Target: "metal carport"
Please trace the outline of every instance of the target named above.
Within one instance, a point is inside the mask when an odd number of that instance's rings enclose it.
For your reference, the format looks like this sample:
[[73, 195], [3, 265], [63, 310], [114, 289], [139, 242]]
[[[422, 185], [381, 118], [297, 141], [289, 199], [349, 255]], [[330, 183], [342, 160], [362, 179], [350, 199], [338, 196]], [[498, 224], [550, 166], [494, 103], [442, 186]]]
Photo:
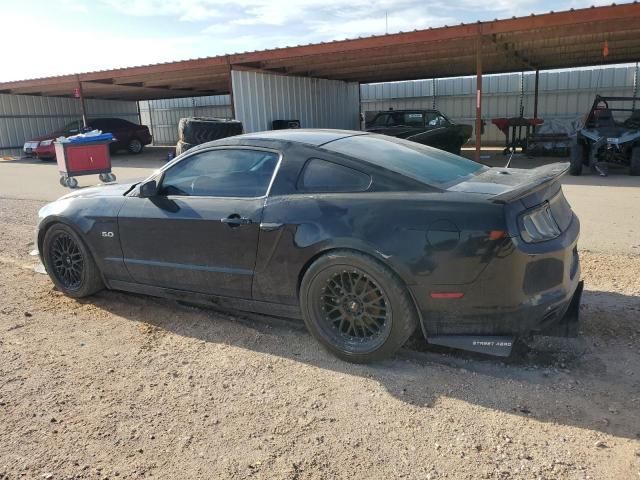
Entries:
[[[596, 7], [453, 26], [447, 26], [394, 34], [228, 55], [176, 62], [54, 77], [0, 83], [0, 93], [54, 96], [70, 96], [75, 88], [80, 88], [85, 98], [135, 100], [184, 97], [229, 93], [233, 96], [232, 70], [258, 72], [263, 74], [318, 78], [363, 83], [470, 75], [477, 75], [476, 131], [480, 131], [482, 86], [482, 75], [487, 74], [634, 62], [640, 58], [640, 4], [634, 3]], [[480, 150], [480, 135], [476, 135], [476, 156]]]

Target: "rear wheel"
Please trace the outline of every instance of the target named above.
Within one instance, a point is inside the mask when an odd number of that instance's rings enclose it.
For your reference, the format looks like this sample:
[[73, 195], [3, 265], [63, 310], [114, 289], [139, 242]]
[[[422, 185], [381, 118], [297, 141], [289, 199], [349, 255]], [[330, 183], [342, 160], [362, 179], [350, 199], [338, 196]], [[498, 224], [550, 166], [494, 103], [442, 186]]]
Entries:
[[394, 273], [377, 261], [360, 253], [348, 251], [334, 251], [321, 257], [313, 263], [303, 277], [300, 290], [301, 306], [305, 323], [311, 334], [324, 346], [341, 359], [357, 363], [365, 363], [382, 360], [394, 354], [406, 341], [414, 331], [418, 321], [417, 315], [409, 293]]
[[132, 138], [129, 142], [127, 148], [130, 154], [138, 154], [142, 152], [144, 146], [140, 140], [136, 138]]
[[98, 269], [90, 253], [84, 243], [71, 227], [63, 224], [55, 224], [48, 229], [45, 235], [43, 243], [43, 257], [46, 270], [56, 287], [66, 295], [77, 298], [88, 296], [104, 288]]
[[570, 166], [569, 171], [571, 175], [577, 176], [581, 175], [583, 167], [585, 153], [585, 148], [583, 144], [575, 141], [571, 149], [570, 156]]
[[640, 145], [637, 145], [632, 148], [630, 163], [630, 175], [635, 176], [640, 176]]

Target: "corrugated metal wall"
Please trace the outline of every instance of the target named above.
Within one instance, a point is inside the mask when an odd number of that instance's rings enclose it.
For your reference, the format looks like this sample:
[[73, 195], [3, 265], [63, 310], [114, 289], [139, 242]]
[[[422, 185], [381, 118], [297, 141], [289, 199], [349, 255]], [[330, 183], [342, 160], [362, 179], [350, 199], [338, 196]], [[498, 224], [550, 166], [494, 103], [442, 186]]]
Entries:
[[[545, 119], [576, 119], [585, 114], [591, 106], [595, 94], [630, 96], [633, 92], [634, 66], [540, 72], [538, 117]], [[433, 108], [433, 80], [412, 81], [361, 85], [361, 112], [385, 110], [391, 107], [395, 109]], [[492, 118], [519, 116], [521, 75], [517, 74], [490, 75], [483, 77], [483, 94], [482, 113], [487, 122], [483, 144], [504, 143], [504, 135], [488, 121]], [[475, 124], [475, 76], [435, 80], [435, 107], [457, 122]], [[524, 76], [524, 116], [533, 117], [535, 73], [527, 71]]]
[[195, 97], [172, 99], [144, 101], [140, 101], [140, 113], [143, 124], [148, 126], [153, 133], [153, 145], [175, 145], [177, 141], [177, 128], [180, 118], [198, 116], [196, 117], [232, 118], [229, 94], [216, 96]]
[[272, 121], [279, 119], [288, 120], [293, 119], [300, 120], [302, 128], [324, 128], [359, 129], [359, 99], [358, 84], [354, 82], [346, 82], [306, 77], [294, 77], [233, 70], [232, 74], [234, 107], [237, 119], [243, 122], [245, 132], [270, 130]]
[[[81, 118], [79, 99], [66, 98], [0, 94], [0, 155], [20, 155], [23, 143], [30, 139], [56, 130], [75, 119]], [[139, 122], [136, 102], [114, 101], [87, 99], [86, 104], [87, 115], [94, 118], [99, 117], [111, 117], [122, 118], [137, 123]]]

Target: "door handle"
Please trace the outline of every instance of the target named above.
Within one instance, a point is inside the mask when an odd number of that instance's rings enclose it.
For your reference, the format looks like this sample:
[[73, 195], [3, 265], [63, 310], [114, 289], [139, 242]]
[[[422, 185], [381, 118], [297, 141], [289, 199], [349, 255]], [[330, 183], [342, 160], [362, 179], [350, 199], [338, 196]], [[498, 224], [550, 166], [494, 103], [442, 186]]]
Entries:
[[250, 224], [253, 222], [250, 218], [242, 217], [237, 214], [233, 214], [221, 219], [221, 222], [233, 227], [236, 226]]

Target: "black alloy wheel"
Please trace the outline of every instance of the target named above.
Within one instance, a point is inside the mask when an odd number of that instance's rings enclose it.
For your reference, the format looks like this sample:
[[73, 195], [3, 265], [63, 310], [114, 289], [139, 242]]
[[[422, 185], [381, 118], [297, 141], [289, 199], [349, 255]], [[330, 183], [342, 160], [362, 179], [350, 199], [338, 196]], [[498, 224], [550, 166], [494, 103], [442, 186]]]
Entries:
[[81, 238], [70, 226], [61, 223], [57, 223], [47, 228], [41, 246], [42, 258], [47, 272], [53, 282], [60, 291], [69, 296], [79, 298], [90, 295], [104, 288], [102, 277], [90, 252]]
[[375, 347], [386, 339], [391, 326], [391, 308], [389, 300], [379, 285], [362, 271], [354, 270], [338, 272], [327, 278], [321, 294], [317, 300], [317, 306], [322, 312], [328, 334], [336, 340], [350, 345], [356, 350], [363, 348], [368, 350]]
[[58, 232], [52, 241], [49, 253], [51, 264], [53, 267], [53, 273], [66, 290], [77, 290], [80, 286], [82, 282], [84, 263], [84, 257], [79, 247], [73, 238], [67, 232]]
[[360, 252], [348, 250], [333, 250], [316, 259], [304, 273], [300, 286], [300, 306], [306, 326], [312, 335], [326, 348], [343, 360], [358, 363], [366, 363], [384, 359], [394, 354], [408, 339], [418, 325], [418, 315], [409, 292], [398, 276], [378, 260]]

